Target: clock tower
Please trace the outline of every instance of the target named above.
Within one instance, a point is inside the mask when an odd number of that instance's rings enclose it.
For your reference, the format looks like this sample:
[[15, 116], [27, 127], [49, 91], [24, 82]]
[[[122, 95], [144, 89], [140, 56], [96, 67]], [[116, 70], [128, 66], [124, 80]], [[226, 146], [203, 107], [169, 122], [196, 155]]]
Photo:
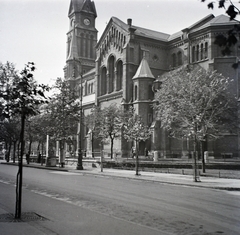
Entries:
[[97, 31], [95, 27], [95, 22], [97, 15], [94, 2], [90, 0], [71, 0], [68, 14], [69, 20], [69, 30], [67, 33], [67, 46], [66, 61], [66, 65], [64, 69], [64, 75], [66, 79], [72, 79], [73, 73], [76, 78], [81, 72], [83, 74], [95, 67], [96, 52], [95, 48], [97, 41]]

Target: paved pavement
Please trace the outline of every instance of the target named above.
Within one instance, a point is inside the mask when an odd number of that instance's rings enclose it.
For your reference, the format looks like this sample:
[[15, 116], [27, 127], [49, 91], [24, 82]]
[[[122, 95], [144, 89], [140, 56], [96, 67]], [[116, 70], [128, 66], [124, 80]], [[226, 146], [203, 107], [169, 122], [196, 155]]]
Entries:
[[[126, 178], [145, 181], [156, 181], [154, 182], [173, 184], [188, 186], [209, 188], [236, 191], [240, 191], [240, 179], [233, 179], [221, 178], [205, 176], [200, 176], [198, 182], [195, 182], [192, 175], [177, 174], [163, 173], [155, 172], [139, 171], [138, 175], [135, 174], [135, 171], [129, 170], [123, 170], [108, 168], [104, 168], [102, 172], [100, 167], [90, 167], [89, 164], [85, 166], [83, 162], [84, 170], [76, 170], [76, 164], [69, 164], [64, 166], [63, 168], [58, 166], [54, 167], [46, 167], [45, 165], [41, 166], [41, 164], [35, 163], [30, 163], [29, 165], [23, 164], [24, 167], [31, 167], [43, 169], [48, 170], [65, 171], [72, 172], [80, 172], [84, 174], [92, 174], [96, 175]], [[5, 164], [14, 164], [12, 163], [7, 163], [4, 161], [0, 161], [0, 163]]]
[[[24, 163], [24, 167], [31, 167], [43, 169], [47, 170], [51, 170], [73, 172], [80, 172], [84, 174], [92, 174], [100, 176], [108, 176], [122, 178], [126, 178], [135, 180], [148, 181], [152, 181], [162, 183], [180, 185], [188, 186], [193, 187], [200, 187], [216, 189], [223, 190], [240, 191], [240, 179], [228, 179], [224, 178], [204, 177], [200, 177], [199, 182], [194, 182], [193, 176], [189, 175], [173, 174], [165, 173], [145, 172], [147, 171], [141, 172], [140, 170], [139, 175], [135, 175], [135, 171], [104, 168], [102, 172], [100, 167], [93, 168], [88, 166], [84, 166], [84, 170], [76, 170], [76, 165], [67, 165], [63, 168], [57, 167], [46, 167], [45, 165], [41, 166], [40, 164], [32, 163], [28, 165]], [[7, 234], [16, 235], [34, 234], [35, 235], [45, 234], [38, 229], [32, 226], [28, 222], [18, 223], [9, 223], [9, 221], [5, 222], [2, 218], [7, 216], [8, 212], [6, 211], [0, 206], [0, 234], [3, 235]], [[4, 161], [0, 161], [0, 163], [5, 164], [14, 164], [12, 163], [7, 163]]]

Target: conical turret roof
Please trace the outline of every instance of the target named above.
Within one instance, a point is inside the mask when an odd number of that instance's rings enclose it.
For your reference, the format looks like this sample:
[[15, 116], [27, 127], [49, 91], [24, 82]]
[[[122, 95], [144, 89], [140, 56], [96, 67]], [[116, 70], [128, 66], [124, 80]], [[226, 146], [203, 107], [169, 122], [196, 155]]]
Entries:
[[136, 73], [133, 78], [133, 79], [140, 78], [153, 78], [154, 80], [154, 77], [152, 73], [148, 63], [145, 57], [144, 56], [138, 68]]

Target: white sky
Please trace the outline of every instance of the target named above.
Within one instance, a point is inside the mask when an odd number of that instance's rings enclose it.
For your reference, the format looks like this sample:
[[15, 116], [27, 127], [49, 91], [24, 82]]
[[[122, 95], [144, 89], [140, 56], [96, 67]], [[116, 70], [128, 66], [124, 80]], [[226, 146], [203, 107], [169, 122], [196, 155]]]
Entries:
[[[66, 59], [66, 34], [68, 30], [69, 23], [68, 14], [70, 0], [0, 0], [0, 60], [3, 64], [7, 61], [13, 62], [18, 70], [22, 70], [28, 61], [35, 62], [37, 69], [34, 75], [35, 79], [40, 83], [46, 84], [51, 83], [58, 77], [63, 77], [63, 69]], [[100, 38], [104, 29], [112, 16], [117, 17], [126, 23], [128, 18], [132, 18], [132, 24], [137, 26], [171, 34], [179, 31], [191, 25], [209, 14], [219, 15], [226, 12], [222, 9], [218, 9], [217, 4], [214, 10], [208, 10], [206, 0], [205, 4], [198, 0], [98, 0], [94, 0], [97, 12], [96, 27], [99, 32], [98, 39]]]

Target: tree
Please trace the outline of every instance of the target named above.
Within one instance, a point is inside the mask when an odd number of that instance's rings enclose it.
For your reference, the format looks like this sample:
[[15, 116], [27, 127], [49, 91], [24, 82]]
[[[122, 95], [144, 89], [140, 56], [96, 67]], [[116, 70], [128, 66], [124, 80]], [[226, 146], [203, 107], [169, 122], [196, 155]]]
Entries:
[[[194, 180], [197, 181], [196, 162], [196, 148], [197, 142], [206, 141], [206, 137], [213, 138], [218, 138], [223, 130], [229, 130], [229, 125], [234, 123], [234, 119], [236, 116], [236, 99], [228, 91], [229, 84], [231, 81], [215, 71], [206, 71], [202, 68], [198, 66], [185, 66], [165, 74], [162, 78], [162, 86], [157, 92], [155, 97], [156, 101], [154, 108], [157, 114], [157, 119], [161, 121], [161, 126], [169, 131], [170, 135], [177, 138], [187, 137], [192, 139], [194, 144]], [[204, 158], [202, 158], [202, 159], [204, 168]]]
[[[22, 188], [22, 165], [24, 150], [24, 139], [25, 123], [26, 117], [38, 114], [38, 108], [40, 104], [47, 102], [44, 92], [48, 90], [48, 86], [42, 84], [38, 85], [33, 77], [33, 73], [35, 69], [35, 66], [33, 62], [29, 62], [21, 72], [19, 75], [16, 71], [12, 63], [7, 62], [5, 66], [1, 64], [0, 76], [1, 80], [1, 87], [0, 100], [2, 104], [1, 113], [1, 120], [10, 119], [15, 116], [20, 116], [21, 120], [21, 126], [20, 137], [21, 149], [19, 161], [19, 167], [17, 175], [17, 180], [16, 187], [17, 185], [16, 196], [16, 205], [15, 218], [21, 218], [21, 210]], [[8, 83], [4, 84], [3, 79]]]
[[69, 82], [62, 79], [58, 78], [53, 88], [55, 91], [51, 98], [51, 100], [48, 105], [44, 108], [43, 112], [45, 112], [45, 117], [49, 119], [47, 123], [50, 123], [49, 131], [55, 139], [66, 138], [70, 135], [76, 135], [77, 131], [77, 124], [79, 121], [80, 115], [79, 110], [80, 112], [80, 107], [79, 102], [77, 99], [77, 95], [71, 88]]
[[[26, 141], [28, 141], [29, 142], [28, 151], [31, 152], [31, 143], [37, 142], [38, 144], [37, 148], [38, 152], [38, 155], [41, 151], [43, 156], [43, 147], [46, 141], [46, 138], [47, 134], [52, 134], [50, 133], [51, 127], [50, 129], [51, 124], [49, 116], [49, 114], [43, 112], [46, 110], [43, 110], [44, 105], [43, 105], [39, 107], [39, 114], [35, 116], [29, 117], [26, 124]], [[42, 146], [41, 150], [40, 151], [40, 146]], [[42, 160], [41, 163], [43, 163]], [[40, 160], [42, 159], [37, 159]]]
[[[15, 118], [11, 117], [6, 118], [4, 114], [6, 112], [6, 108], [7, 108], [6, 104], [10, 103], [10, 94], [9, 96], [10, 89], [14, 83], [18, 76], [17, 72], [13, 63], [7, 62], [4, 64], [0, 62], [0, 110], [1, 132], [1, 138], [5, 143], [8, 149], [6, 153], [6, 160], [9, 161], [11, 150], [12, 144], [14, 144], [14, 149], [16, 146], [16, 141], [19, 140], [19, 122], [19, 118], [13, 117]], [[15, 150], [13, 153], [13, 158], [15, 162]]]
[[100, 130], [99, 126], [101, 125], [100, 122], [101, 119], [99, 118], [101, 114], [101, 111], [99, 107], [95, 106], [91, 109], [91, 113], [86, 117], [85, 122], [85, 123], [91, 134], [91, 138], [92, 152], [92, 156], [94, 159], [94, 151], [95, 139], [97, 142], [99, 139], [101, 143], [101, 137], [99, 132]]
[[7, 162], [9, 162], [11, 153], [12, 146], [13, 144], [13, 162], [15, 162], [16, 147], [20, 137], [19, 135], [20, 131], [20, 121], [18, 117], [14, 117], [12, 118], [3, 120], [0, 125], [0, 140], [5, 142], [7, 151], [6, 154], [5, 158]]
[[124, 116], [123, 129], [123, 135], [126, 140], [135, 142], [136, 148], [136, 165], [135, 163], [136, 169], [136, 175], [138, 175], [138, 150], [139, 142], [142, 141], [146, 141], [151, 135], [151, 131], [148, 126], [147, 126], [143, 124], [141, 116], [137, 115], [134, 113], [134, 109], [129, 109], [131, 110], [124, 112], [127, 114]]
[[114, 139], [119, 138], [121, 135], [122, 121], [121, 119], [122, 115], [122, 109], [121, 107], [117, 107], [116, 104], [113, 104], [101, 110], [98, 114], [98, 119], [99, 125], [97, 125], [96, 130], [98, 134], [98, 138], [99, 138], [103, 141], [109, 139], [110, 139], [111, 159], [113, 158], [113, 149]]

